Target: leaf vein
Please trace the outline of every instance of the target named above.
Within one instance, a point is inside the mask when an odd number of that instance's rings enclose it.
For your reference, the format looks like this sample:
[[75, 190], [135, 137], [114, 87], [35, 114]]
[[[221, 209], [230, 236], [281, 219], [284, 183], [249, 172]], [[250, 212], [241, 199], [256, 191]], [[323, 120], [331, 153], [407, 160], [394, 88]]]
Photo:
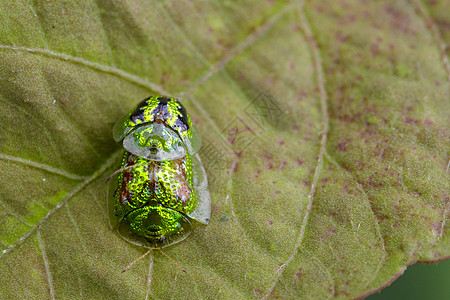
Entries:
[[45, 244], [42, 238], [40, 231], [37, 231], [37, 238], [39, 246], [40, 252], [41, 252], [45, 267], [50, 294], [51, 299], [55, 299], [55, 292], [53, 282], [53, 280], [50, 268], [48, 259], [45, 248]]
[[55, 174], [63, 176], [70, 179], [77, 180], [84, 180], [88, 177], [82, 176], [70, 173], [48, 165], [35, 162], [25, 159], [9, 155], [3, 154], [0, 153], [0, 160], [11, 161], [23, 164], [32, 167], [46, 171]]
[[[42, 134], [46, 136], [47, 138], [48, 151], [53, 150], [54, 153], [57, 153], [58, 151], [52, 134], [50, 133], [48, 128], [42, 125], [42, 123], [38, 121], [36, 115], [28, 111], [21, 106], [16, 104], [14, 104], [1, 98], [0, 97], [0, 101], [15, 110], [19, 111], [21, 115], [26, 116], [27, 119], [34, 122], [33, 126], [41, 128], [42, 130], [41, 129]], [[8, 128], [4, 129], [3, 127], [3, 130], [9, 130]]]
[[151, 293], [151, 289], [152, 275], [154, 264], [154, 257], [153, 252], [152, 250], [149, 254], [149, 269], [147, 278], [146, 295], [145, 300], [151, 299], [149, 298], [152, 297]]
[[69, 219], [72, 224], [76, 234], [80, 242], [81, 248], [85, 251], [83, 252], [88, 253], [88, 251], [83, 238], [80, 232], [79, 226], [77, 225], [76, 221], [71, 212], [69, 203], [68, 202], [65, 206]]
[[102, 174], [117, 161], [117, 160], [122, 153], [122, 149], [119, 149], [102, 165], [98, 171], [94, 172], [91, 176], [87, 177], [84, 181], [79, 184], [64, 198], [52, 209], [48, 212], [46, 216], [41, 219], [38, 223], [27, 232], [19, 239], [3, 251], [0, 258], [7, 254], [13, 250], [21, 244], [35, 232], [56, 212], [68, 201], [72, 198], [79, 192]]
[[26, 52], [32, 54], [37, 54], [45, 56], [52, 58], [58, 59], [87, 67], [91, 69], [115, 76], [116, 76], [137, 86], [139, 86], [151, 91], [155, 91], [160, 94], [164, 95], [171, 96], [163, 87], [154, 83], [145, 80], [133, 74], [127, 72], [121, 69], [105, 65], [87, 60], [82, 58], [76, 57], [62, 53], [56, 52], [49, 50], [38, 48], [33, 48], [20, 46], [4, 45], [0, 45], [0, 49], [14, 51], [19, 51]]
[[41, 40], [45, 47], [49, 47], [48, 46], [47, 42], [45, 38], [45, 33], [42, 27], [42, 24], [40, 19], [36, 11], [36, 8], [34, 3], [32, 2], [34, 1], [30, 1], [29, 5], [30, 9], [35, 17], [36, 18], [36, 22], [38, 26], [36, 26], [41, 35]]
[[333, 165], [347, 173], [354, 181], [358, 186], [363, 194], [366, 198], [372, 213], [376, 227], [375, 228], [377, 235], [380, 241], [380, 245], [382, 246], [383, 253], [383, 257], [380, 259], [376, 269], [372, 278], [367, 281], [366, 286], [367, 287], [374, 281], [380, 270], [384, 262], [386, 256], [386, 252], [385, 241], [381, 233], [381, 228], [375, 213], [369, 196], [366, 192], [362, 184], [357, 180], [353, 174], [344, 167], [337, 162], [327, 153], [325, 153], [325, 156], [329, 162], [331, 162]]
[[297, 6], [300, 23], [312, 53], [316, 75], [316, 79], [320, 94], [321, 124], [322, 127], [320, 143], [320, 148], [316, 166], [308, 197], [308, 202], [306, 210], [298, 236], [297, 241], [291, 254], [277, 272], [276, 276], [268, 292], [264, 295], [263, 299], [267, 299], [272, 294], [284, 271], [296, 255], [303, 241], [311, 213], [318, 181], [320, 176], [323, 164], [323, 160], [326, 150], [327, 139], [329, 123], [329, 119], [327, 101], [327, 94], [325, 88], [325, 81], [319, 49], [311, 30], [307, 19], [303, 11], [303, 1]]
[[102, 38], [105, 44], [105, 48], [107, 52], [109, 60], [110, 63], [113, 64], [113, 55], [111, 50], [112, 48], [110, 41], [106, 32], [105, 25], [103, 21], [101, 16], [102, 14], [98, 1], [93, 1], [92, 5], [95, 7], [95, 12], [94, 14], [97, 18], [101, 32]]
[[218, 61], [210, 67], [209, 71], [208, 71], [196, 81], [186, 89], [179, 94], [182, 96], [186, 95], [191, 95], [192, 93], [225, 67], [228, 63], [232, 59], [243, 52], [247, 49], [262, 37], [269, 31], [273, 28], [276, 23], [287, 13], [291, 10], [293, 4], [286, 4], [280, 11], [275, 14], [253, 32], [246, 37], [242, 42], [238, 44], [228, 52]]
[[[186, 43], [189, 48], [196, 53], [201, 61], [206, 64], [211, 68], [213, 67], [212, 65], [191, 41], [187, 37], [186, 33], [182, 31], [180, 27], [174, 20], [172, 16], [168, 13], [163, 8], [160, 2], [158, 2], [159, 7], [166, 20], [171, 23], [171, 25], [176, 32], [182, 37], [184, 43]], [[220, 131], [215, 121], [211, 118], [209, 113], [205, 110], [193, 96], [193, 91], [189, 87], [186, 89], [176, 94], [176, 97], [181, 99], [185, 98], [189, 95], [189, 100], [196, 108], [213, 126], [217, 131], [218, 134], [220, 134]], [[191, 91], [188, 94], [187, 90]]]
[[13, 217], [17, 219], [18, 221], [27, 226], [31, 227], [33, 226], [21, 218], [23, 217], [18, 215], [17, 215], [9, 205], [5, 202], [0, 202], [0, 208], [2, 212], [2, 215], [0, 216], [4, 216], [4, 214], [8, 214]]
[[235, 217], [234, 206], [231, 194], [232, 194], [233, 178], [233, 173], [235, 172], [239, 158], [239, 156], [235, 155], [235, 157], [231, 163], [230, 165], [229, 172], [229, 178], [227, 182], [227, 187], [226, 196], [225, 198], [226, 204], [229, 208], [232, 216]]
[[[278, 12], [244, 39], [241, 43], [237, 45], [231, 50], [220, 60], [214, 64], [210, 64], [210, 70], [207, 72], [184, 90], [175, 95], [180, 98], [188, 98], [200, 113], [204, 115], [207, 120], [212, 124], [219, 135], [221, 131], [218, 127], [215, 121], [211, 118], [209, 113], [194, 99], [193, 94], [195, 90], [196, 90], [205, 83], [212, 77], [224, 68], [228, 63], [232, 59], [247, 49], [268, 32], [277, 22], [285, 14], [290, 11], [292, 4], [288, 4]], [[203, 61], [207, 61], [203, 56], [188, 39], [185, 39], [188, 44], [191, 48], [195, 49]], [[171, 16], [169, 14], [168, 18], [172, 22], [174, 27], [178, 29], [177, 24], [173, 21]]]
[[418, 0], [408, 0], [413, 6], [418, 16], [420, 16], [424, 21], [427, 29], [430, 31], [433, 38], [439, 49], [444, 68], [447, 74], [447, 78], [450, 83], [450, 67], [449, 60], [447, 56], [446, 51], [447, 46], [441, 35], [439, 30], [437, 26], [430, 15], [422, 1]]

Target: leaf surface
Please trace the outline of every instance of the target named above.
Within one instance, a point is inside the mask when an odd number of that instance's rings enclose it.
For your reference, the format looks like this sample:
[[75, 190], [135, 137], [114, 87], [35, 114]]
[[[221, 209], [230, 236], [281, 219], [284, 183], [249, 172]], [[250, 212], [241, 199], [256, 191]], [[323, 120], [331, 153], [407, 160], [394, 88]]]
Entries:
[[[450, 1], [335, 1], [326, 5], [321, 1], [247, 1], [245, 5], [236, 1], [118, 1], [18, 1], [0, 4], [0, 129], [0, 243], [3, 253], [0, 258], [0, 290], [2, 299], [124, 299], [167, 298], [224, 299], [279, 298], [289, 299], [359, 298], [383, 287], [415, 261], [430, 262], [450, 257], [449, 210], [450, 103], [449, 28]], [[150, 94], [165, 94], [180, 97], [201, 133], [204, 143], [200, 153], [209, 178], [212, 201], [212, 217], [209, 226], [198, 225], [190, 238], [165, 251], [189, 272], [183, 274], [167, 258], [157, 251], [125, 273], [121, 269], [145, 251], [122, 240], [108, 228], [105, 179], [118, 167], [122, 147], [112, 139], [112, 124], [137, 103]]]

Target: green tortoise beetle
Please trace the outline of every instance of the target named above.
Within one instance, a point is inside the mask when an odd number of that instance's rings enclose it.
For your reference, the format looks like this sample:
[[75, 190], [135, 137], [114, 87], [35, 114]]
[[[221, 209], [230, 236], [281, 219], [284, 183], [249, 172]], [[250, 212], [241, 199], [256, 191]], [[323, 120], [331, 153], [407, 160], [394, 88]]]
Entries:
[[153, 96], [145, 99], [115, 124], [113, 131], [114, 139], [118, 142], [123, 140], [125, 150], [120, 169], [113, 173], [110, 178], [117, 174], [117, 180], [110, 180], [108, 198], [108, 211], [111, 227], [117, 231], [121, 237], [133, 244], [151, 249], [158, 249], [183, 241], [192, 231], [191, 219], [207, 225], [210, 217], [210, 197], [205, 170], [197, 153], [200, 146], [200, 137], [184, 107], [177, 99], [163, 96]]

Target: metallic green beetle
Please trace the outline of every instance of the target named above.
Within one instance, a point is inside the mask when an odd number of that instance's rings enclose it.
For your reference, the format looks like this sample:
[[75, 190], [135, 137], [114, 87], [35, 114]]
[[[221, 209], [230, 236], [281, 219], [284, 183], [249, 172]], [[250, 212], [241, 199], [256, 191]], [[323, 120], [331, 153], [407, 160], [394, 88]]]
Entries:
[[148, 248], [161, 248], [184, 240], [192, 231], [191, 218], [207, 225], [210, 217], [210, 196], [208, 188], [206, 174], [197, 152], [200, 146], [200, 137], [185, 109], [178, 100], [169, 97], [159, 96], [153, 96], [145, 99], [128, 114], [121, 118], [115, 125], [113, 131], [114, 139], [118, 142], [123, 140], [123, 145], [126, 150], [118, 174], [118, 181], [111, 180], [108, 196], [108, 208], [111, 226], [126, 240], [134, 244]]

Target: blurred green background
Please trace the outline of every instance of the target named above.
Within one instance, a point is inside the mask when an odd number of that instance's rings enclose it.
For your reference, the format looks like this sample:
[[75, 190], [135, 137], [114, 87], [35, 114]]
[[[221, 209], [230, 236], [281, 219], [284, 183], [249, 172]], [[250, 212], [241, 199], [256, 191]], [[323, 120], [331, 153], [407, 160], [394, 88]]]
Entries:
[[450, 299], [450, 259], [439, 263], [427, 264], [416, 264], [409, 266], [403, 275], [401, 276], [389, 286], [380, 292], [370, 296], [364, 299], [371, 300], [405, 299], [412, 300], [418, 299], [435, 300], [445, 300]]

